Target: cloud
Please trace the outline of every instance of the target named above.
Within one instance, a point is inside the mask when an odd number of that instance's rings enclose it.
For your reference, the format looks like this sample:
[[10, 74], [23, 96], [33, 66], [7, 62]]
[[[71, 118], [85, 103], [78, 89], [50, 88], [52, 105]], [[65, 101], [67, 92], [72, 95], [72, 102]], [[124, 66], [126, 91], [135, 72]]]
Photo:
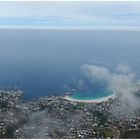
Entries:
[[[31, 138], [38, 139], [59, 138], [64, 138], [61, 136], [66, 136], [71, 135], [70, 133], [71, 128], [76, 127], [74, 128], [78, 128], [80, 127], [80, 123], [78, 123], [82, 121], [83, 112], [78, 112], [78, 114], [65, 114], [65, 122], [64, 124], [62, 120], [61, 122], [61, 119], [54, 117], [52, 115], [51, 116], [49, 111], [48, 113], [48, 109], [43, 109], [45, 110], [35, 112], [31, 112], [29, 115], [28, 120], [27, 118], [27, 123], [19, 128], [18, 131], [20, 131], [20, 138]], [[52, 112], [55, 112], [57, 110], [52, 110]], [[71, 122], [69, 121], [72, 120]], [[66, 125], [67, 124], [69, 125]]]
[[94, 83], [94, 80], [98, 80], [101, 84], [103, 82], [107, 83], [107, 87], [110, 91], [111, 90], [121, 97], [121, 101], [124, 103], [130, 104], [132, 106], [139, 107], [140, 103], [139, 101], [140, 101], [135, 94], [137, 92], [140, 90], [139, 81], [139, 79], [136, 79], [135, 73], [133, 72], [132, 72], [131, 68], [127, 65], [122, 64], [118, 65], [118, 66], [112, 73], [108, 68], [104, 67], [95, 65], [91, 65], [87, 64], [83, 66], [84, 75], [90, 80], [92, 80]]
[[126, 74], [132, 71], [131, 70], [131, 69], [128, 65], [124, 64], [119, 64], [116, 69], [117, 71], [117, 72], [121, 73]]
[[84, 71], [86, 76], [91, 79], [95, 78], [97, 80], [102, 81], [106, 81], [110, 80], [110, 78], [111, 74], [109, 70], [104, 67], [100, 66], [92, 65], [85, 64], [83, 67], [83, 71]]
[[58, 130], [63, 131], [63, 129], [62, 125], [59, 120], [50, 116], [47, 110], [42, 110], [44, 111], [33, 112], [30, 114], [26, 124], [23, 126], [19, 128], [19, 130], [21, 134], [20, 138], [43, 138], [41, 139], [46, 138], [51, 138], [51, 134], [56, 135], [55, 132], [59, 127], [60, 129]]
[[[9, 25], [16, 26], [29, 26], [27, 25], [37, 26], [62, 27], [60, 26], [73, 27], [127, 27], [139, 27], [140, 23], [140, 3], [138, 2], [85, 2], [1, 2], [0, 5], [0, 25], [2, 26], [6, 25], [7, 26], [11, 26]], [[5, 24], [8, 22], [9, 24]]]

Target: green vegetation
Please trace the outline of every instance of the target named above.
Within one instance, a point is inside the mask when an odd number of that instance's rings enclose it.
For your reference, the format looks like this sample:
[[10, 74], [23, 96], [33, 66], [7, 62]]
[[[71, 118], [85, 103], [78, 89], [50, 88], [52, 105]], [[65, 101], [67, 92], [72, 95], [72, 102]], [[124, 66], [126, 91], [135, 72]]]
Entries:
[[98, 124], [100, 125], [104, 125], [107, 121], [107, 114], [104, 113], [99, 111], [95, 111], [94, 110], [93, 115], [96, 116], [100, 123]]
[[99, 135], [104, 136], [106, 138], [111, 137], [109, 138], [113, 138], [113, 129], [108, 128], [104, 128], [102, 129], [98, 129]]
[[85, 105], [85, 103], [84, 103], [80, 102], [82, 103], [77, 103], [76, 107], [78, 108], [76, 109], [80, 109], [84, 107]]
[[121, 133], [121, 138], [130, 138], [131, 139], [140, 138], [140, 129], [136, 129], [138, 130], [122, 130]]
[[0, 104], [0, 108], [4, 108], [7, 107], [8, 103], [7, 101], [1, 101]]

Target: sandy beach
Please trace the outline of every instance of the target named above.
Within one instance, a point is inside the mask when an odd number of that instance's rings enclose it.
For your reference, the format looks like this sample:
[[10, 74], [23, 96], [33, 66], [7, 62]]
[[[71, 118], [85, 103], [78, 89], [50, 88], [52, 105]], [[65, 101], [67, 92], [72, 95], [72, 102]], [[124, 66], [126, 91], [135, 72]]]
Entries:
[[63, 97], [65, 98], [63, 99], [76, 102], [89, 103], [99, 103], [105, 101], [106, 101], [111, 98], [115, 98], [117, 96], [114, 94], [106, 97], [105, 97], [97, 99], [83, 100], [71, 98], [70, 96], [67, 95]]

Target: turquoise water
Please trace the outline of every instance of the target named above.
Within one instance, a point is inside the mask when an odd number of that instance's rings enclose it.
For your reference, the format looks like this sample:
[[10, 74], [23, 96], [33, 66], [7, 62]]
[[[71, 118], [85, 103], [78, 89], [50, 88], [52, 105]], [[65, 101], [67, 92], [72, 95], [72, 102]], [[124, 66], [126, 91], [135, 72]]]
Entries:
[[101, 92], [91, 93], [93, 92], [87, 93], [89, 92], [85, 93], [81, 92], [77, 92], [69, 96], [72, 97], [70, 98], [81, 100], [89, 100], [98, 99], [112, 95], [113, 95], [113, 92], [111, 91], [105, 90]]

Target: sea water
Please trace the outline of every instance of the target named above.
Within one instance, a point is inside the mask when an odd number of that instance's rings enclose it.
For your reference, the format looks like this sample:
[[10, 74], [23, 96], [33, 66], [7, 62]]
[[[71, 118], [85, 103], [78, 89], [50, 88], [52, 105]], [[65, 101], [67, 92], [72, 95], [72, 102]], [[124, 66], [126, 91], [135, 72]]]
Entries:
[[95, 92], [94, 91], [89, 93], [89, 92], [84, 93], [82, 92], [77, 92], [71, 95], [70, 97], [74, 99], [83, 100], [93, 100], [98, 99], [109, 96], [113, 95], [113, 92], [112, 91], [104, 90], [105, 91]]
[[[139, 59], [140, 45], [140, 32], [136, 31], [109, 31], [81, 30], [58, 30], [36, 29], [0, 29], [0, 88], [12, 88], [15, 86], [19, 89], [24, 90], [24, 98], [29, 99], [36, 98], [41, 96], [56, 95], [64, 95], [67, 90], [71, 90], [73, 88], [77, 89], [77, 81], [84, 77], [81, 71], [81, 66], [85, 64], [92, 64], [96, 65], [105, 66], [111, 70], [115, 67], [121, 62], [129, 64], [139, 75], [140, 65]], [[88, 91], [88, 88], [78, 91], [75, 95], [74, 93], [72, 97], [84, 99], [98, 98], [110, 95], [110, 93], [104, 88], [102, 91], [101, 88], [95, 88], [95, 91], [91, 84]], [[85, 83], [88, 85], [88, 82]]]

